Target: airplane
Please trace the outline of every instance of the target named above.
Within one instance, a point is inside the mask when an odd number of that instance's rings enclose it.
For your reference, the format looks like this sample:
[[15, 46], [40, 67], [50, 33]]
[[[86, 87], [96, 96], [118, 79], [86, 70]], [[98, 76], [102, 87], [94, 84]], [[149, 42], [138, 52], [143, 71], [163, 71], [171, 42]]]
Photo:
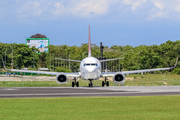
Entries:
[[115, 60], [124, 59], [122, 58], [118, 58], [103, 60], [99, 60], [91, 55], [91, 47], [90, 28], [90, 24], [89, 27], [89, 33], [88, 38], [89, 36], [88, 43], [88, 57], [84, 58], [82, 61], [78, 60], [62, 59], [56, 59], [61, 60], [76, 62], [79, 62], [80, 64], [80, 72], [74, 73], [50, 72], [38, 71], [22, 70], [8, 69], [6, 68], [2, 57], [2, 60], [4, 68], [4, 69], [9, 70], [13, 72], [33, 73], [42, 74], [56, 75], [56, 82], [59, 84], [66, 84], [68, 81], [68, 77], [73, 77], [72, 87], [77, 86], [75, 87], [79, 87], [79, 83], [77, 80], [77, 78], [81, 78], [81, 79], [89, 81], [89, 87], [93, 87], [93, 83], [92, 82], [93, 80], [97, 80], [100, 78], [104, 78], [104, 81], [102, 81], [102, 86], [103, 88], [106, 84], [107, 88], [109, 85], [109, 81], [106, 80], [108, 80], [107, 77], [113, 77], [113, 79], [114, 83], [119, 84], [124, 84], [125, 80], [125, 75], [133, 74], [138, 73], [148, 72], [164, 70], [171, 70], [175, 68], [177, 66], [178, 56], [177, 57], [176, 62], [174, 67], [162, 68], [148, 69], [140, 70], [116, 72], [101, 72], [101, 63], [104, 62]]

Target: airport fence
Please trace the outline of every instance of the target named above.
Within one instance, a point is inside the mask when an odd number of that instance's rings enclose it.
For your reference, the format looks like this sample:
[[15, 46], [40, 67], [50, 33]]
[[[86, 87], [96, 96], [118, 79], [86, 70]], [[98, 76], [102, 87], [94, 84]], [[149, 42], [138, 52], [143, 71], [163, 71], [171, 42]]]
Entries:
[[29, 76], [53, 76], [51, 75], [42, 74], [32, 73], [28, 73], [18, 72], [12, 73], [14, 72], [0, 72], [0, 75], [9, 75], [10, 73], [10, 76], [15, 75]]
[[[57, 84], [56, 81], [56, 77], [54, 76], [20, 76], [22, 75], [16, 76], [18, 75], [14, 76], [7, 76], [4, 74], [5, 75], [0, 75], [0, 86], [1, 88], [8, 87], [71, 87], [72, 85], [72, 81], [70, 80], [66, 83], [68, 84]], [[79, 85], [81, 86], [85, 86], [87, 87], [89, 83], [89, 81], [79, 80]], [[101, 80], [99, 81], [93, 81], [93, 86], [100, 86], [102, 85]], [[110, 82], [111, 84], [109, 85], [113, 86], [117, 86], [114, 82]]]
[[[1, 71], [0, 76], [0, 88], [9, 87], [70, 87], [72, 86], [72, 82], [70, 79], [67, 84], [57, 84], [56, 81], [56, 76], [30, 76], [32, 75], [26, 76], [17, 75], [13, 76], [7, 76], [6, 73], [2, 73]], [[126, 81], [124, 84], [124, 85], [119, 84], [115, 84], [112, 80], [113, 79], [109, 80], [109, 85], [112, 86], [163, 86], [176, 85], [180, 85], [180, 76], [178, 75], [163, 74], [159, 75], [160, 74], [154, 75], [156, 74], [150, 75], [150, 74], [148, 75], [142, 75], [144, 76], [138, 75], [132, 75], [128, 77], [126, 77]], [[81, 86], [85, 86], [87, 87], [89, 83], [89, 81], [85, 81], [80, 79], [79, 81], [79, 85]], [[98, 81], [93, 81], [93, 86], [102, 86], [102, 80], [96, 80]]]

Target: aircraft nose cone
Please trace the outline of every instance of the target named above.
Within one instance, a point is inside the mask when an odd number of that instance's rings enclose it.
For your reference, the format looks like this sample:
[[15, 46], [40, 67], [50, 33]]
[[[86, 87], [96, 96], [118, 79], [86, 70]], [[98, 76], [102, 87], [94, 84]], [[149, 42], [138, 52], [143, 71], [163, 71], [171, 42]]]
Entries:
[[96, 69], [94, 67], [90, 67], [86, 70], [88, 70], [88, 72], [92, 72]]

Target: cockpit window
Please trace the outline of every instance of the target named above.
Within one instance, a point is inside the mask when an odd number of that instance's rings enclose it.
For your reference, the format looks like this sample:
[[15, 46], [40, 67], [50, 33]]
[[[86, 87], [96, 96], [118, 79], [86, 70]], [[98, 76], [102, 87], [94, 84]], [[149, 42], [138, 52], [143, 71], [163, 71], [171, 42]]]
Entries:
[[90, 64], [89, 63], [85, 63], [84, 66], [85, 67], [86, 66], [90, 66]]
[[96, 63], [90, 63], [92, 64], [88, 63], [86, 63], [85, 62], [84, 67], [87, 66], [98, 66], [98, 64]]
[[91, 66], [98, 66], [98, 64], [96, 63], [91, 63]]

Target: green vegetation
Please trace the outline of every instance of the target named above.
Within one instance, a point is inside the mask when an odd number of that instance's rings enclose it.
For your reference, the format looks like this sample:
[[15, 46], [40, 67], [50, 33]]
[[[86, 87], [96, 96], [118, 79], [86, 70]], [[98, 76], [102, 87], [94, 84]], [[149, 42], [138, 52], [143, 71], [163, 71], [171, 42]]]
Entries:
[[[150, 74], [142, 75], [134, 74], [136, 75], [132, 75], [126, 76], [126, 81], [124, 85], [122, 86], [161, 86], [176, 85], [180, 85], [180, 75], [162, 74]], [[40, 78], [36, 79], [41, 81], [31, 81], [37, 78], [35, 77], [31, 78], [32, 80], [27, 81], [27, 76], [26, 78], [20, 77], [15, 78], [17, 79], [13, 79], [13, 77], [5, 77], [4, 81], [0, 81], [0, 87], [64, 87], [71, 86], [72, 84], [70, 80], [67, 84], [63, 84], [61, 85], [56, 83], [55, 79], [57, 78], [53, 77], [49, 77], [55, 81], [43, 81], [43, 78], [39, 79]], [[88, 86], [89, 82], [90, 81], [79, 80], [80, 86]], [[98, 81], [93, 81], [93, 85], [96, 86], [100, 86], [102, 85], [102, 81], [100, 80], [96, 80]], [[110, 81], [110, 86], [120, 86], [120, 84], [116, 84], [112, 81]], [[13, 80], [11, 81], [7, 81], [6, 79]], [[113, 78], [108, 78], [111, 79]]]
[[23, 120], [21, 119], [30, 120], [35, 120], [33, 119], [42, 120], [48, 120], [52, 119], [63, 120], [71, 120], [69, 119], [78, 120], [84, 119], [87, 120], [101, 120], [99, 119], [108, 120], [120, 119], [125, 120], [160, 120], [158, 119], [167, 120], [178, 120], [180, 117], [179, 111], [180, 113], [180, 96], [148, 96], [142, 97], [136, 96], [138, 97], [81, 97], [75, 98], [77, 97], [59, 98], [37, 98], [15, 99], [0, 99], [0, 119], [11, 120]]
[[[124, 71], [127, 70], [132, 70], [152, 68], [165, 67], [174, 66], [176, 60], [176, 56], [180, 54], [180, 41], [176, 41], [174, 42], [169, 40], [169, 41], [160, 45], [154, 45], [150, 46], [142, 45], [136, 47], [128, 46], [130, 45], [124, 46], [119, 46], [115, 45], [109, 48], [105, 45], [104, 52], [104, 57], [109, 58], [114, 58], [125, 57], [125, 59], [116, 61], [108, 62], [107, 63], [107, 68], [112, 71], [118, 71], [124, 69]], [[59, 61], [54, 59], [57, 58], [81, 60], [85, 57], [87, 57], [88, 44], [83, 44], [80, 46], [71, 46], [63, 45], [59, 46], [50, 45], [49, 48], [49, 54], [45, 53], [40, 54], [36, 54], [37, 49], [33, 48], [29, 48], [27, 45], [23, 44], [10, 44], [0, 43], [0, 59], [1, 57], [5, 58], [5, 50], [6, 52], [6, 67], [9, 68], [11, 67], [12, 53], [12, 45], [13, 47], [13, 51], [14, 67], [15, 69], [19, 69], [24, 67], [28, 67], [30, 69], [35, 69], [40, 68], [47, 67], [52, 71], [57, 71], [58, 67], [64, 68], [60, 70], [66, 72], [69, 68], [69, 62], [65, 61]], [[100, 55], [99, 46], [92, 44], [92, 56], [97, 57], [101, 56]], [[70, 71], [75, 72], [77, 72], [79, 68], [79, 63], [71, 62], [70, 63]], [[180, 74], [180, 60], [176, 69], [174, 69], [173, 73]], [[0, 68], [2, 68], [2, 61], [0, 61]], [[34, 62], [34, 66], [33, 68], [33, 64]]]
[[58, 72], [72, 73], [70, 72], [72, 71], [61, 67], [57, 67], [55, 71]]

